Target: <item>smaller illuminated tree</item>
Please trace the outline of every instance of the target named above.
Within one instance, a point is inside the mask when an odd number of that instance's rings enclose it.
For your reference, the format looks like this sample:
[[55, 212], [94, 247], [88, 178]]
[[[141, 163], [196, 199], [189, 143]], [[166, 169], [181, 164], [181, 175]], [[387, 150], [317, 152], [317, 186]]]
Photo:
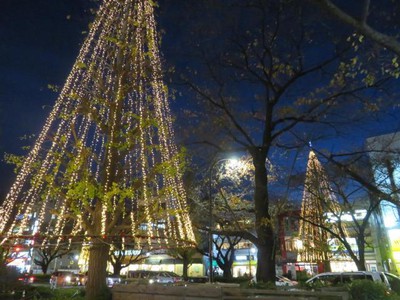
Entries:
[[302, 245], [298, 247], [298, 256], [297, 260], [303, 262], [316, 263], [326, 271], [330, 271], [330, 264], [329, 262], [331, 254], [328, 240], [330, 236], [325, 228], [329, 228], [333, 231], [339, 231], [335, 224], [328, 219], [327, 212], [333, 212], [336, 216], [340, 211], [339, 204], [336, 199], [331, 188], [326, 174], [314, 151], [310, 150], [307, 166], [302, 203], [299, 227], [299, 238]]
[[[367, 150], [358, 149], [350, 152], [332, 153], [314, 150], [321, 157], [326, 159], [330, 167], [330, 188], [341, 205], [338, 210], [326, 212], [331, 222], [319, 225], [321, 229], [327, 232], [345, 252], [342, 257], [353, 260], [358, 270], [363, 271], [367, 269], [366, 260], [368, 249], [380, 248], [382, 260], [389, 260], [390, 254], [386, 253], [386, 248], [380, 245], [388, 243], [385, 236], [379, 230], [374, 234], [372, 228], [373, 224], [381, 217], [375, 218], [382, 200], [388, 200], [398, 205], [397, 188], [393, 189], [392, 173], [388, 172], [382, 176], [380, 163], [386, 162], [389, 157], [398, 158], [398, 151], [393, 148], [396, 144], [394, 140], [388, 139], [383, 145], [375, 144], [375, 138], [371, 138]], [[380, 179], [374, 183], [373, 177], [378, 175]], [[392, 138], [396, 135], [389, 135], [385, 137]]]

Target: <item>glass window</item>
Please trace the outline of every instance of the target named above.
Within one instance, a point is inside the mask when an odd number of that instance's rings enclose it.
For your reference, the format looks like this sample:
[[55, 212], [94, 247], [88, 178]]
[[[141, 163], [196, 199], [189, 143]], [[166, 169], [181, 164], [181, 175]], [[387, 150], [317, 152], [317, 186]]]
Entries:
[[326, 275], [320, 276], [316, 279], [318, 279], [315, 285], [323, 287], [335, 286], [341, 283], [341, 281], [340, 274], [336, 275]]
[[373, 279], [371, 275], [359, 274], [343, 274], [343, 283], [349, 283], [355, 280], [362, 280], [367, 279], [373, 281]]

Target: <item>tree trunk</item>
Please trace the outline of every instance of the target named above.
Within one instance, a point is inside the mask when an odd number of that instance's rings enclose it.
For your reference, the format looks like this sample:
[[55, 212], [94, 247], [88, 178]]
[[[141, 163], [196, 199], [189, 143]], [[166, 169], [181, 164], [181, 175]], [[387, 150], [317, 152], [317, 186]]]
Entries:
[[357, 268], [358, 271], [367, 271], [366, 268], [364, 261], [358, 260], [359, 261], [355, 261]]
[[234, 246], [231, 245], [229, 250], [230, 252], [230, 254], [226, 256], [226, 258], [223, 270], [223, 277], [227, 279], [233, 279], [232, 268], [235, 256], [235, 251]]
[[233, 262], [232, 263], [229, 261], [224, 264], [223, 273], [223, 278], [227, 279], [229, 280], [233, 278], [232, 270], [232, 266]]
[[122, 269], [122, 263], [119, 261], [118, 261], [114, 263], [113, 266], [113, 275], [120, 275], [120, 273]]
[[275, 235], [273, 229], [273, 221], [269, 213], [268, 177], [266, 166], [266, 158], [267, 150], [261, 147], [259, 148], [252, 149], [251, 153], [255, 170], [255, 191], [254, 198], [256, 219], [255, 221], [257, 237], [257, 244], [258, 252], [257, 256], [258, 260], [257, 267], [257, 281], [262, 282], [271, 282], [275, 283], [276, 278], [275, 261]]
[[261, 233], [265, 235], [261, 240], [259, 236], [259, 242], [257, 245], [257, 269], [256, 273], [258, 282], [271, 282], [275, 283], [276, 279], [275, 260], [275, 243], [273, 239], [273, 233], [271, 227], [268, 234], [268, 227]]
[[90, 248], [89, 253], [89, 262], [88, 277], [86, 285], [86, 300], [97, 300], [106, 299], [108, 293], [108, 289], [106, 283], [106, 271], [109, 252], [109, 245], [105, 244], [100, 241], [95, 241]]
[[43, 274], [47, 274], [47, 272], [49, 264], [43, 264], [41, 267]]
[[188, 279], [188, 273], [189, 263], [189, 259], [185, 256], [184, 255], [182, 260], [183, 266], [183, 275], [182, 275], [184, 280], [187, 281]]
[[331, 272], [331, 269], [330, 260], [324, 260], [323, 263], [323, 272]]
[[365, 238], [365, 233], [363, 232], [359, 235], [357, 243], [358, 249], [358, 260], [355, 260], [355, 261], [358, 271], [366, 271], [365, 258], [365, 241], [364, 236]]

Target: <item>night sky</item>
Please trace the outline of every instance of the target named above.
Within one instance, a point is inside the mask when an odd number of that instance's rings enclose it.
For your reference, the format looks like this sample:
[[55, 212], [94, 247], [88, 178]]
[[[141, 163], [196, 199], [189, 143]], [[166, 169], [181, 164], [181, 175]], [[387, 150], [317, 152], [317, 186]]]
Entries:
[[[14, 153], [21, 153], [21, 147], [32, 142], [19, 139], [25, 135], [38, 134], [52, 106], [58, 95], [49, 89], [48, 85], [62, 86], [75, 60], [92, 16], [89, 10], [97, 4], [89, 0], [1, 0], [0, 7], [0, 159], [5, 152]], [[165, 48], [178, 38], [185, 28], [181, 27], [174, 27], [179, 14], [184, 14], [178, 8], [180, 1], [160, 1], [161, 11], [161, 25], [166, 30], [164, 48], [165, 59], [173, 64], [175, 58], [173, 52]], [[389, 132], [398, 128], [398, 118], [394, 115], [390, 120], [379, 122], [367, 130], [360, 139], [377, 134]], [[0, 196], [7, 192], [14, 177], [11, 167], [1, 163]], [[349, 134], [357, 136], [357, 130]]]
[[[28, 141], [19, 139], [25, 135], [38, 134], [52, 106], [57, 98], [57, 94], [49, 89], [48, 85], [62, 86], [72, 66], [81, 44], [85, 36], [82, 32], [86, 30], [91, 18], [89, 8], [95, 6], [92, 2], [85, 0], [2, 0], [0, 6], [0, 156], [2, 160], [4, 152], [13, 153], [21, 153], [21, 147], [32, 143], [32, 140]], [[9, 189], [13, 176], [12, 168], [1, 163], [0, 196]]]
[[[33, 144], [34, 139], [27, 140], [22, 137], [39, 133], [49, 113], [57, 98], [58, 94], [50, 89], [49, 85], [56, 86], [61, 88], [71, 69], [84, 39], [93, 15], [90, 10], [98, 6], [99, 1], [87, 0], [1, 0], [0, 7], [0, 161], [1, 176], [0, 181], [0, 197], [4, 196], [8, 191], [14, 179], [13, 167], [4, 163], [3, 159], [4, 153], [20, 154], [25, 152], [22, 147]], [[164, 10], [159, 14], [163, 16], [171, 11], [176, 12], [175, 6], [180, 1], [167, 1], [168, 5], [163, 6]], [[170, 35], [170, 39], [175, 39], [180, 30], [175, 30]], [[167, 19], [162, 23], [166, 26], [172, 23]]]

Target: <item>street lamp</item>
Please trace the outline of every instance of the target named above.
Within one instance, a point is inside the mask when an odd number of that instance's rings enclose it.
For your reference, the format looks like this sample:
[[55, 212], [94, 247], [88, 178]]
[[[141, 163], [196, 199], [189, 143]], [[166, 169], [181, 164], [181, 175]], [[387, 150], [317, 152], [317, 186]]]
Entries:
[[213, 222], [213, 211], [212, 182], [213, 172], [215, 167], [220, 163], [225, 161], [229, 161], [231, 166], [236, 166], [236, 168], [239, 164], [239, 160], [232, 158], [224, 158], [222, 159], [216, 160], [211, 166], [209, 172], [209, 283], [213, 283], [213, 236], [212, 232]]

